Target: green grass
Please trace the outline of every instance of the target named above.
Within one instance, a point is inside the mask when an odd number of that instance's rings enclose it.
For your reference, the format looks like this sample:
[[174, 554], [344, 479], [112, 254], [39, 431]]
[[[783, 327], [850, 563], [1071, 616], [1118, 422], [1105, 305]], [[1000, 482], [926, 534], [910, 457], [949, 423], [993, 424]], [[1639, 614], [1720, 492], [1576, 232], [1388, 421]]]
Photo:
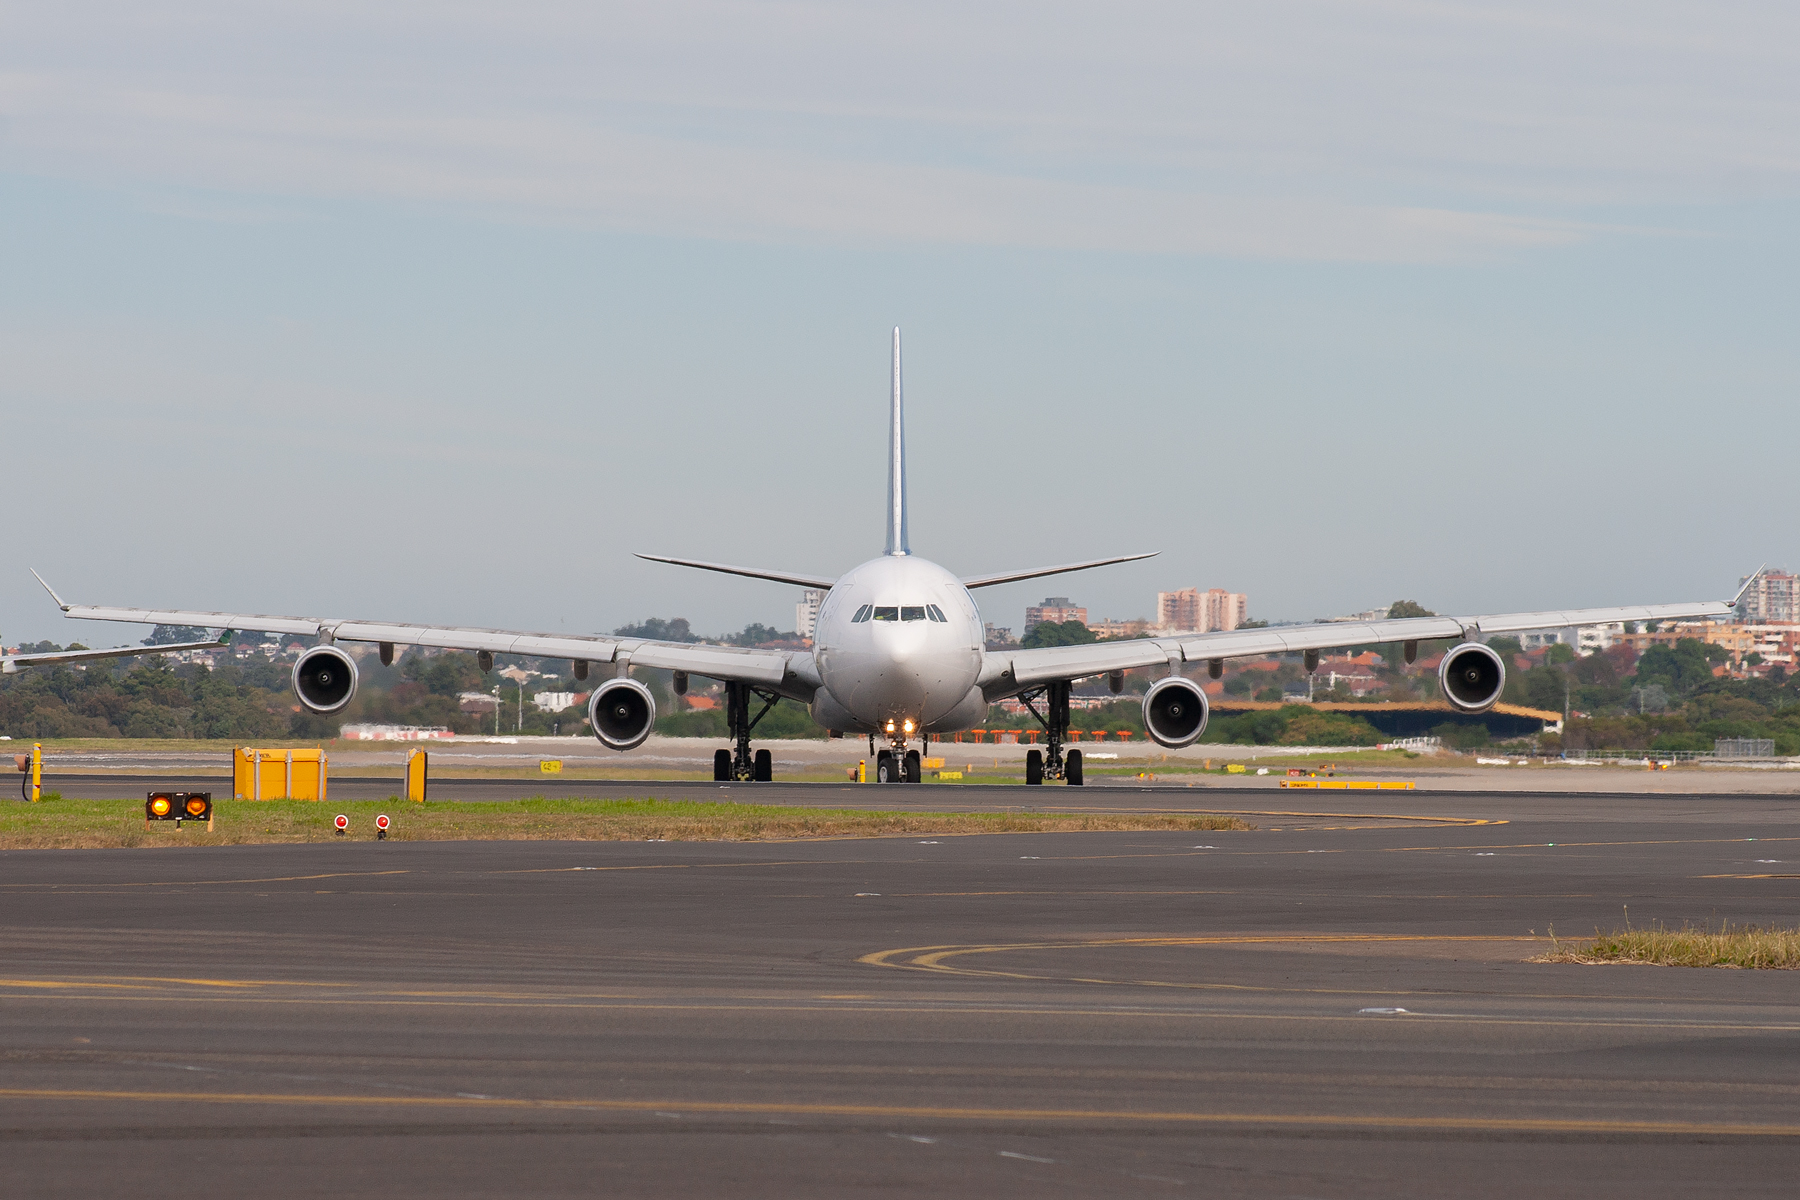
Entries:
[[1677, 931], [1659, 927], [1598, 933], [1594, 939], [1560, 940], [1551, 931], [1552, 951], [1532, 961], [1591, 964], [1619, 963], [1747, 969], [1800, 969], [1800, 930], [1746, 925], [1732, 926], [1726, 923], [1716, 930], [1686, 926]]
[[[386, 813], [393, 822], [389, 837], [400, 840], [718, 840], [749, 841], [898, 835], [1111, 830], [1237, 830], [1254, 828], [1235, 818], [1215, 815], [975, 813], [869, 811], [645, 799], [590, 799], [537, 797], [514, 802], [486, 803], [433, 802], [421, 805], [401, 800], [312, 803], [295, 801], [216, 801], [212, 833], [202, 823], [155, 822], [146, 830], [142, 802], [63, 799], [0, 806], [0, 849], [294, 843], [373, 839], [376, 814]], [[331, 819], [340, 812], [351, 818], [348, 835], [336, 835]]]

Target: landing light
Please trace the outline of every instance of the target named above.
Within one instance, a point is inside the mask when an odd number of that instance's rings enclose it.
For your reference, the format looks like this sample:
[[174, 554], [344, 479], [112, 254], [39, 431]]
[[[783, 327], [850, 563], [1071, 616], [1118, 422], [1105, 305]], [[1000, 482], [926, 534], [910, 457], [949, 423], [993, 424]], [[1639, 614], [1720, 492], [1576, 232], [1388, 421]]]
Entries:
[[909, 719], [903, 722], [903, 730], [910, 735], [914, 728], [914, 723]]
[[886, 730], [890, 733], [894, 731], [895, 723], [891, 720], [889, 720], [886, 725]]

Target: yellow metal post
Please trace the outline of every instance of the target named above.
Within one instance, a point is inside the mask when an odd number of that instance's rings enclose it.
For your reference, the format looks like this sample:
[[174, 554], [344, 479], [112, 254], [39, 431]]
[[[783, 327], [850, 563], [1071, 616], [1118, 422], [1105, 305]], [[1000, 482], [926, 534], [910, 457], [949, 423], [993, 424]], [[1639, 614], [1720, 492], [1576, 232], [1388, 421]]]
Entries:
[[860, 784], [867, 783], [867, 764], [865, 759], [859, 759], [857, 771], [857, 782]]
[[428, 755], [425, 750], [416, 748], [409, 753], [406, 765], [406, 798], [414, 802], [424, 803], [426, 798]]
[[41, 800], [42, 763], [42, 745], [34, 742], [32, 751], [31, 770], [31, 801], [35, 803]]

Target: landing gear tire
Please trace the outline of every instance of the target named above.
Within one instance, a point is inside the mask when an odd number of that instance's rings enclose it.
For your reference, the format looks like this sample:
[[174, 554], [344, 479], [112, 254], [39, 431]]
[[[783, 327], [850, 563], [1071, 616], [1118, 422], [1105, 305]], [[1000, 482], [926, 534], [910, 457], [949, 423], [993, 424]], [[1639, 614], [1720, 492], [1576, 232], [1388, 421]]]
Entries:
[[731, 751], [727, 749], [720, 749], [715, 752], [713, 768], [715, 782], [731, 782], [732, 755]]
[[884, 784], [896, 781], [897, 772], [894, 757], [890, 751], [883, 750], [878, 753], [876, 763], [876, 782]]
[[1083, 786], [1083, 756], [1081, 750], [1069, 750], [1065, 760], [1065, 783], [1070, 786]]
[[760, 749], [755, 752], [754, 761], [754, 782], [772, 782], [772, 755], [769, 749]]
[[922, 775], [921, 760], [919, 752], [915, 750], [908, 750], [905, 755], [904, 764], [904, 779], [906, 783], [916, 784], [922, 782]]
[[1030, 785], [1042, 785], [1044, 776], [1044, 759], [1042, 751], [1035, 749], [1030, 749], [1026, 757], [1025, 784]]

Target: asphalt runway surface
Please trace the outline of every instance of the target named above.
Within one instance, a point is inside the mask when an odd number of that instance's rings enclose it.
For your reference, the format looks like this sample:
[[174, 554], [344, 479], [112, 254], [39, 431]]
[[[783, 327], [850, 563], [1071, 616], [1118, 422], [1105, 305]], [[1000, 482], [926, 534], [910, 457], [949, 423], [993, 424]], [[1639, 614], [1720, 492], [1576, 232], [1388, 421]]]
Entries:
[[1458, 807], [1454, 817], [1299, 828], [1264, 816], [1255, 832], [1043, 834], [776, 843], [381, 843], [0, 853], [4, 929], [0, 1189], [5, 1196], [1093, 1196], [1791, 1196], [1800, 1159], [1800, 973], [1533, 964], [1547, 928], [1575, 935], [1622, 922], [1800, 921], [1800, 830], [1783, 798], [1407, 797]]

